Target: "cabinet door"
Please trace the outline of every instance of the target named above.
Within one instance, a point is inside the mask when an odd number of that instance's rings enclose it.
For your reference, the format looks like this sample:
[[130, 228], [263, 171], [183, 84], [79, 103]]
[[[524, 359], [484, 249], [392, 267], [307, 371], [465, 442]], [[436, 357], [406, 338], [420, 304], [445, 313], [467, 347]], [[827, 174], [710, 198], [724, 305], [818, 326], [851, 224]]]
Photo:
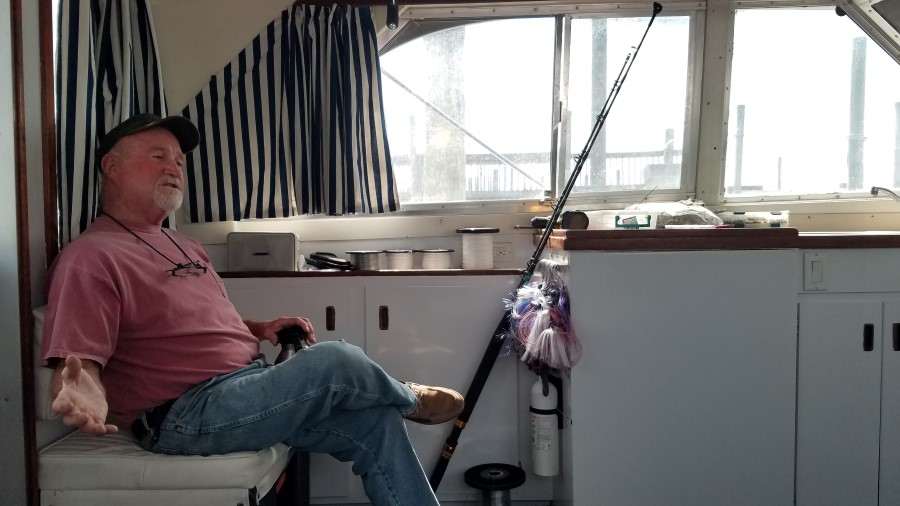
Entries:
[[[267, 320], [283, 316], [300, 316], [310, 318], [319, 341], [343, 339], [362, 347], [365, 343], [361, 315], [353, 307], [362, 307], [362, 295], [359, 289], [353, 290], [353, 278], [225, 278], [225, 284], [229, 298], [242, 316], [247, 319]], [[267, 347], [265, 351], [272, 351]]]
[[[343, 339], [362, 347], [365, 343], [361, 320], [362, 292], [358, 287], [354, 290], [354, 278], [225, 278], [225, 284], [230, 299], [240, 314], [247, 319], [269, 320], [282, 316], [301, 316], [310, 318], [319, 341]], [[359, 479], [352, 474], [351, 463], [339, 462], [328, 454], [314, 453], [310, 455], [310, 494], [314, 502], [365, 499]], [[261, 352], [272, 362], [277, 356], [278, 350], [267, 341], [261, 344]]]
[[[797, 461], [796, 494], [798, 506], [856, 505], [878, 505], [879, 443], [881, 390], [882, 305], [879, 301], [822, 300], [800, 302], [799, 307]], [[866, 343], [868, 333], [872, 334], [872, 343]]]
[[880, 480], [879, 484], [880, 506], [900, 505], [900, 302], [891, 302], [884, 305], [884, 333], [882, 366], [883, 364], [881, 389], [882, 397]]
[[[366, 288], [366, 315], [367, 353], [390, 374], [398, 379], [451, 387], [465, 394], [494, 329], [504, 313], [504, 299], [514, 287], [515, 280], [507, 275], [472, 279], [461, 285], [458, 278], [400, 279], [368, 282]], [[520, 452], [520, 422], [528, 419], [527, 405], [520, 405], [517, 372], [521, 368], [515, 355], [498, 357], [438, 489], [438, 498], [442, 501], [476, 500], [481, 496], [479, 492], [465, 484], [463, 474], [470, 467], [486, 463], [527, 464]], [[452, 425], [448, 423], [435, 426], [407, 424], [409, 434], [426, 474], [431, 475]], [[551, 498], [549, 479], [540, 480], [530, 473], [525, 485], [512, 491], [513, 497], [526, 497], [534, 500]], [[530, 434], [526, 432], [523, 437], [527, 442]]]
[[796, 250], [727, 252], [707, 251], [651, 253], [616, 253], [572, 252], [569, 270], [572, 317], [585, 351], [581, 362], [571, 370], [572, 486], [575, 504], [644, 505], [789, 505], [793, 503], [794, 476], [797, 289], [800, 285]]

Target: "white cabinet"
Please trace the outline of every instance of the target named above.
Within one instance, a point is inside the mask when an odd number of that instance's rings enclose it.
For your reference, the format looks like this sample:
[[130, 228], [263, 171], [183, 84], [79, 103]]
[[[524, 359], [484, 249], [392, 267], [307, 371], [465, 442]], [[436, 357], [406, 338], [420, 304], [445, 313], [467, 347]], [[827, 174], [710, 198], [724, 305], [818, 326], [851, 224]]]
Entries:
[[[491, 277], [395, 278], [382, 277], [366, 282], [366, 353], [394, 377], [455, 388], [465, 395], [492, 334], [504, 312], [503, 300], [515, 287], [518, 277]], [[438, 496], [443, 502], [480, 500], [481, 494], [464, 483], [463, 474], [469, 467], [488, 463], [521, 464], [530, 470], [530, 433], [527, 390], [536, 377], [520, 365], [515, 354], [498, 357], [440, 484]], [[427, 474], [431, 475], [450, 430], [450, 424], [435, 426], [407, 424], [409, 434]], [[512, 499], [551, 500], [550, 480], [528, 473], [526, 483], [511, 492]], [[526, 392], [524, 398], [520, 395], [519, 374]]]
[[[225, 278], [224, 281], [229, 298], [243, 318], [265, 320], [285, 316], [301, 316], [310, 318], [318, 339], [322, 341], [344, 339], [361, 347], [365, 346], [362, 315], [358, 309], [362, 303], [363, 292], [351, 283], [339, 278], [316, 277], [296, 278]], [[269, 356], [270, 347], [263, 351], [273, 361], [276, 355]]]
[[[465, 394], [492, 333], [504, 312], [504, 300], [517, 285], [519, 277], [511, 275], [484, 275], [480, 276], [355, 276], [264, 278], [226, 278], [225, 283], [232, 302], [245, 318], [266, 319], [284, 315], [310, 316], [320, 341], [342, 338], [359, 345], [390, 374], [399, 379], [451, 387]], [[438, 489], [438, 497], [442, 502], [479, 501], [482, 493], [464, 484], [463, 474], [470, 466], [488, 463], [520, 464], [530, 469], [530, 430], [528, 415], [528, 392], [535, 377], [518, 363], [515, 354], [498, 358]], [[349, 464], [340, 463], [329, 456], [313, 454], [311, 460], [313, 501], [317, 503], [367, 503], [359, 478], [352, 475]], [[427, 426], [410, 423], [406, 426], [426, 474], [431, 475], [451, 425]], [[511, 492], [514, 499], [550, 501], [552, 494], [552, 480], [529, 474], [525, 484]], [[333, 330], [326, 330], [329, 317], [335, 322]]]
[[[268, 320], [283, 316], [301, 316], [310, 318], [319, 341], [342, 339], [365, 348], [365, 338], [362, 315], [363, 291], [344, 278], [311, 277], [310, 278], [228, 278], [224, 279], [229, 298], [244, 319]], [[352, 474], [351, 463], [340, 462], [326, 454], [310, 454], [310, 472], [315, 478], [310, 481], [310, 496], [319, 501], [345, 499], [364, 495], [356, 477]], [[261, 352], [273, 363], [278, 354], [278, 349], [266, 342], [261, 344]]]
[[796, 358], [796, 306], [800, 283], [798, 250], [761, 251], [602, 252], [580, 251], [554, 254], [569, 260], [569, 289], [573, 322], [585, 352], [565, 386], [572, 425], [563, 435], [567, 452], [561, 484], [554, 491], [558, 504], [595, 505], [789, 505], [793, 504]]
[[[813, 295], [804, 294], [799, 306], [799, 330], [797, 444], [797, 505], [900, 505], [900, 404], [900, 284], [897, 279], [898, 260], [894, 251], [849, 250], [816, 252], [816, 257], [826, 259], [823, 286]], [[811, 263], [812, 251], [806, 254], [806, 263]]]

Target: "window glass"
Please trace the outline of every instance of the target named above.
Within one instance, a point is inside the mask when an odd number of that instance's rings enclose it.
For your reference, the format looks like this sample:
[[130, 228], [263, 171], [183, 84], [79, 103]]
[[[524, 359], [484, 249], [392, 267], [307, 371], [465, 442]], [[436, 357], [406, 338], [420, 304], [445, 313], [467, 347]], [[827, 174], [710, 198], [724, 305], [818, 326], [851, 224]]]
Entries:
[[[682, 185], [682, 146], [685, 138], [690, 37], [690, 18], [686, 16], [660, 16], [655, 21], [635, 58], [584, 166], [573, 192], [680, 189]], [[650, 18], [639, 18], [577, 19], [572, 20], [571, 58], [569, 76], [568, 112], [570, 119], [568, 151], [576, 156], [583, 150], [600, 113], [629, 55], [640, 42]], [[570, 156], [569, 173], [576, 166], [575, 156]]]
[[776, 9], [738, 10], [735, 16], [725, 180], [726, 196], [780, 195], [808, 195], [866, 191], [871, 185], [900, 187], [898, 178], [897, 140], [900, 114], [900, 67], [849, 18], [836, 16], [834, 8], [783, 8]]
[[550, 159], [554, 37], [554, 20], [550, 18], [529, 18], [479, 22], [423, 36], [389, 51], [381, 57], [386, 128], [401, 200], [404, 204], [417, 203], [539, 198], [550, 186], [551, 168]]

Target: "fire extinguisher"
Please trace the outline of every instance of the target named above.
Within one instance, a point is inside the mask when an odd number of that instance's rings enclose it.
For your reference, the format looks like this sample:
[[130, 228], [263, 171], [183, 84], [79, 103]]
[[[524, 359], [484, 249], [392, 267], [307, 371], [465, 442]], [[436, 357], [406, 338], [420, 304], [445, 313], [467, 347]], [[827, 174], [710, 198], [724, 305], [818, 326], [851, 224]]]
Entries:
[[536, 475], [545, 476], [556, 476], [559, 472], [559, 439], [558, 414], [558, 394], [556, 386], [540, 377], [534, 384], [531, 390], [531, 401], [530, 410], [532, 429], [532, 443], [533, 471]]

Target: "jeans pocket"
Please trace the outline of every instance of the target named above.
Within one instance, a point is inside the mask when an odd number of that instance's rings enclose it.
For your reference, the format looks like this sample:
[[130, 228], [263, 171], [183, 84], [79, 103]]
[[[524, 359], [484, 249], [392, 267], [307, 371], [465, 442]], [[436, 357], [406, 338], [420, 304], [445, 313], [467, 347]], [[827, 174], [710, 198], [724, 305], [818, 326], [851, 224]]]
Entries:
[[179, 397], [172, 407], [170, 416], [168, 416], [162, 428], [166, 430], [172, 430], [186, 434], [200, 434], [203, 429], [203, 414], [210, 396], [220, 385], [231, 380], [266, 369], [266, 362], [264, 357], [255, 360], [250, 364], [235, 371], [215, 376], [191, 388]]

